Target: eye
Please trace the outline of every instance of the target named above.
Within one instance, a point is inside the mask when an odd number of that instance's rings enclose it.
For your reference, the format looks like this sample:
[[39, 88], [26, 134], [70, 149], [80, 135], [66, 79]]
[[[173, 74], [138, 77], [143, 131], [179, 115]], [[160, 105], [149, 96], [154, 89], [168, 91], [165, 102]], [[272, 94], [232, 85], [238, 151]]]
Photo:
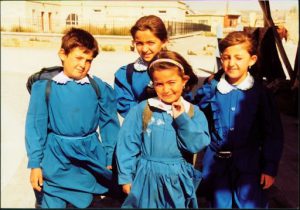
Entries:
[[162, 85], [162, 83], [160, 83], [154, 82], [154, 86], [157, 87], [161, 87]]
[[176, 83], [176, 81], [169, 81], [168, 84], [173, 85], [177, 84]]
[[151, 41], [149, 42], [147, 42], [147, 43], [148, 46], [152, 46], [156, 43]]
[[222, 58], [221, 59], [224, 61], [229, 60], [231, 58], [228, 56], [224, 55], [220, 57]]
[[137, 46], [142, 46], [144, 44], [141, 42], [135, 42], [134, 44]]

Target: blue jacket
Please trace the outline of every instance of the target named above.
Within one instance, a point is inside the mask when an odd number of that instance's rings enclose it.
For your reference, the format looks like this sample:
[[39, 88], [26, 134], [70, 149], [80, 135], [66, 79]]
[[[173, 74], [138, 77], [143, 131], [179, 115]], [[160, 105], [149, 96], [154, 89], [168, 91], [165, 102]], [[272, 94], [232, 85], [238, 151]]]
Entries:
[[[197, 91], [196, 99], [200, 108], [206, 112], [211, 130], [211, 142], [209, 151], [214, 152], [221, 150], [229, 150], [233, 152], [233, 164], [242, 172], [250, 172], [265, 173], [272, 176], [276, 176], [280, 159], [282, 154], [283, 146], [283, 131], [279, 113], [271, 92], [259, 82], [255, 81], [253, 87], [247, 90], [242, 90], [236, 89], [226, 94], [221, 94], [217, 89], [218, 80], [213, 79], [212, 81], [205, 84]], [[204, 158], [203, 163], [204, 166], [203, 171], [205, 177], [212, 173], [220, 173], [223, 169], [217, 164], [223, 165], [213, 158]]]

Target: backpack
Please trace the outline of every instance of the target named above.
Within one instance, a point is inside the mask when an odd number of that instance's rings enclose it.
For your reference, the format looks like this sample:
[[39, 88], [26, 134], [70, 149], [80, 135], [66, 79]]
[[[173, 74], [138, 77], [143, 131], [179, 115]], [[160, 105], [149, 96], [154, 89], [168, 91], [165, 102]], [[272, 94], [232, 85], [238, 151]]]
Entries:
[[[148, 85], [140, 96], [136, 96], [134, 93], [134, 91], [132, 91], [136, 98], [137, 98], [138, 102], [140, 102], [149, 98], [151, 98], [157, 96], [156, 93], [152, 87], [151, 89]], [[134, 69], [134, 65], [135, 64], [131, 63], [127, 65], [126, 70], [126, 77], [127, 81], [131, 88], [132, 86], [132, 80]]]
[[[55, 66], [53, 67], [43, 68], [39, 71], [29, 76], [29, 77], [26, 84], [27, 89], [30, 95], [31, 93], [32, 84], [38, 80], [49, 80], [47, 81], [46, 90], [46, 100], [47, 104], [48, 104], [50, 92], [51, 92], [51, 86], [52, 78], [58, 74], [62, 71], [63, 71], [63, 67], [59, 66]], [[100, 90], [96, 82], [93, 78], [88, 75], [87, 76], [93, 88], [94, 89], [98, 99], [100, 98], [101, 94], [100, 95]]]

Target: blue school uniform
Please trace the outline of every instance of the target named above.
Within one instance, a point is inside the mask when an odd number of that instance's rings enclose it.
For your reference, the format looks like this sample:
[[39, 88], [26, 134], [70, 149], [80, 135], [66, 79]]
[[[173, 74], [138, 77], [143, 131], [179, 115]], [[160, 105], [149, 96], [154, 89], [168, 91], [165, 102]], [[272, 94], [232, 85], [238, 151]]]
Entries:
[[[216, 208], [264, 208], [268, 207], [268, 202], [266, 196], [266, 190], [263, 190], [260, 184], [260, 177], [262, 173], [272, 176], [276, 176], [280, 159], [282, 154], [283, 144], [283, 132], [280, 117], [271, 94], [261, 83], [257, 81], [249, 74], [244, 81], [237, 86], [230, 85], [225, 79], [224, 73], [219, 81], [213, 80], [205, 84], [197, 92], [196, 99], [200, 99], [199, 106], [204, 110], [210, 110], [211, 128], [211, 142], [204, 155], [203, 160], [203, 180], [208, 190], [212, 190], [208, 197], [211, 202], [211, 207]], [[230, 151], [231, 155], [225, 154], [221, 154], [220, 151]]]
[[142, 129], [143, 119], [143, 113], [147, 102], [152, 108], [158, 99], [152, 98], [142, 102], [131, 109], [125, 119], [120, 131], [116, 149], [116, 157], [118, 169], [118, 180], [120, 185], [131, 183], [131, 191], [125, 200], [122, 206], [124, 208], [198, 208], [194, 185], [201, 177], [201, 173], [193, 168], [194, 167], [183, 158], [183, 153], [196, 153], [208, 145], [210, 141], [206, 119], [203, 113], [195, 106], [185, 101], [185, 110], [189, 110], [189, 106], [194, 106], [194, 115], [191, 119], [186, 112], [183, 113], [175, 119], [171, 116], [171, 110], [167, 111], [162, 110], [156, 106], [153, 110], [152, 117], [145, 130]]
[[133, 65], [132, 84], [129, 84], [126, 73], [127, 65], [120, 68], [115, 74], [114, 88], [116, 95], [117, 105], [117, 109], [119, 113], [122, 117], [125, 117], [130, 109], [131, 108], [146, 98], [146, 94], [145, 90], [148, 85], [151, 86], [150, 78], [148, 72], [147, 73], [148, 64], [139, 57], [134, 63], [129, 65]]
[[[27, 116], [26, 123], [26, 147], [29, 160], [28, 163], [28, 168], [42, 168], [44, 181], [43, 188], [44, 195], [41, 207], [66, 208], [66, 201], [79, 208], [85, 208], [90, 204], [93, 198], [93, 194], [102, 194], [108, 191], [108, 184], [112, 178], [112, 172], [105, 167], [112, 164], [112, 157], [116, 140], [116, 135], [119, 130], [119, 123], [117, 115], [115, 98], [113, 90], [110, 86], [95, 76], [94, 78], [99, 87], [101, 96], [98, 101], [96, 93], [86, 77], [79, 83], [68, 78], [62, 72], [57, 76], [66, 79], [63, 83], [52, 81], [48, 104], [46, 102], [45, 97], [47, 81], [43, 80], [38, 81], [33, 84]], [[97, 131], [98, 126], [100, 130], [101, 139], [100, 141]]]

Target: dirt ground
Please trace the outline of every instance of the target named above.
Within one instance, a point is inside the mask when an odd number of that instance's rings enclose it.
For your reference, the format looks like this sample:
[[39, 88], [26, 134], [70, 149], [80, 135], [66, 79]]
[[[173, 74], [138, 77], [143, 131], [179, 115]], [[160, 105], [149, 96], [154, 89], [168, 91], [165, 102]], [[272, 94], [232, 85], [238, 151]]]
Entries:
[[[60, 65], [60, 60], [58, 59], [56, 47], [39, 48], [31, 47], [21, 48], [5, 47], [1, 47], [1, 208], [34, 208], [35, 198], [29, 182], [29, 171], [26, 167], [27, 163], [27, 159], [25, 150], [24, 129], [26, 115], [29, 99], [29, 94], [26, 89], [25, 84], [29, 75], [44, 67]], [[282, 113], [282, 118], [286, 137], [283, 157], [280, 166], [278, 177], [274, 186], [271, 190], [271, 206], [281, 208], [299, 208], [299, 175], [298, 166], [299, 162], [298, 123], [298, 117], [288, 112], [291, 109], [287, 108]], [[203, 46], [194, 44], [205, 42], [202, 37], [189, 37], [189, 38], [172, 41], [170, 49], [173, 49], [179, 52], [189, 60], [199, 76], [204, 77], [209, 74], [200, 69], [214, 70], [214, 56], [204, 55], [200, 53]], [[118, 52], [101, 52], [92, 64], [91, 73], [100, 77], [105, 81], [112, 85], [114, 77], [114, 73], [120, 66], [131, 62], [137, 58], [137, 52], [116, 51]], [[120, 202], [111, 199], [108, 197], [102, 200], [97, 199], [91, 207], [100, 208], [108, 208], [112, 207], [117, 208], [120, 206]], [[289, 103], [289, 94], [285, 94], [282, 103]], [[190, 50], [196, 52], [196, 55], [188, 55]], [[202, 199], [200, 199], [201, 205], [205, 206]], [[213, 42], [215, 40], [210, 40], [206, 42]]]

